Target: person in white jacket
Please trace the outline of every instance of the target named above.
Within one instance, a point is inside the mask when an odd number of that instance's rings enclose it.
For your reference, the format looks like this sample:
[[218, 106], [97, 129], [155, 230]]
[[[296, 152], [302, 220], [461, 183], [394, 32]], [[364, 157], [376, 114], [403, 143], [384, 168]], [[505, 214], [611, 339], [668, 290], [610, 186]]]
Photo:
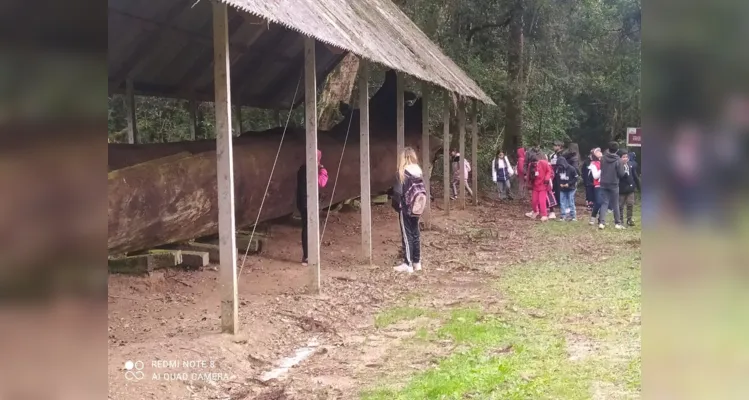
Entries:
[[499, 199], [503, 200], [508, 198], [512, 201], [512, 196], [510, 192], [511, 185], [510, 182], [510, 178], [514, 175], [514, 171], [508, 159], [503, 151], [499, 150], [497, 153], [496, 157], [492, 162], [492, 180], [497, 184], [499, 195]]

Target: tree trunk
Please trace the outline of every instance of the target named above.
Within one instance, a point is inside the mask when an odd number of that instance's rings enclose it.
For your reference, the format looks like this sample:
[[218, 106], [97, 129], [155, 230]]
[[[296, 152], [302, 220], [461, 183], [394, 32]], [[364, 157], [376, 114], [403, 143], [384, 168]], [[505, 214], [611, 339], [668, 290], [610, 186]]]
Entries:
[[511, 14], [511, 19], [509, 28], [508, 71], [508, 88], [506, 98], [506, 107], [505, 136], [503, 146], [504, 151], [508, 154], [513, 154], [518, 147], [522, 145], [522, 115], [524, 84], [522, 73], [523, 69], [523, 24], [524, 0], [515, 0]]
[[339, 65], [328, 77], [325, 83], [319, 102], [319, 116], [318, 127], [322, 130], [328, 130], [332, 128], [339, 110], [339, 103], [342, 102], [350, 104], [352, 92], [357, 77], [359, 66], [359, 58], [355, 55], [350, 53], [343, 58]]
[[[110, 253], [124, 253], [187, 240], [217, 233], [218, 208], [216, 178], [215, 140], [195, 141], [133, 145], [109, 144], [109, 163], [108, 196], [108, 248]], [[234, 139], [234, 157], [236, 222], [238, 228], [255, 223], [279, 144], [283, 127], [260, 133], [251, 132]], [[357, 109], [351, 115], [351, 128], [345, 152], [342, 145], [349, 123], [348, 118], [329, 131], [319, 133], [318, 146], [322, 153], [322, 163], [328, 171], [330, 182], [321, 192], [321, 207], [350, 198], [360, 196], [359, 168], [350, 167], [359, 165], [359, 115]], [[371, 193], [383, 192], [393, 185], [396, 160], [395, 119], [395, 84], [393, 73], [370, 102]], [[304, 162], [305, 136], [303, 128], [287, 130], [259, 221], [265, 221], [293, 213], [296, 207], [297, 173]], [[421, 149], [421, 101], [417, 100], [412, 106], [405, 106], [405, 145]], [[432, 138], [429, 150], [434, 154], [442, 145], [442, 141]], [[338, 163], [344, 153], [337, 183]], [[336, 185], [334, 197], [331, 189]]]

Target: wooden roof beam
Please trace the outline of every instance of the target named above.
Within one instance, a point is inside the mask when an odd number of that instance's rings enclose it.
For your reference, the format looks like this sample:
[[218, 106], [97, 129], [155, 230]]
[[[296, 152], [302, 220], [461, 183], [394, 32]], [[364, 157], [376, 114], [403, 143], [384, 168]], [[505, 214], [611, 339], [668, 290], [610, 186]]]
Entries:
[[[141, 33], [135, 40], [136, 46], [135, 50], [124, 60], [124, 64], [114, 76], [113, 83], [116, 87], [121, 86], [131, 72], [135, 69], [146, 59], [145, 55], [153, 48], [153, 44], [163, 32], [162, 26], [170, 24], [177, 20], [188, 7], [189, 2], [184, 0], [180, 0], [159, 14], [154, 18], [166, 20], [166, 22], [152, 26], [153, 30], [144, 29]], [[126, 14], [110, 8], [108, 12], [114, 12], [120, 14]]]

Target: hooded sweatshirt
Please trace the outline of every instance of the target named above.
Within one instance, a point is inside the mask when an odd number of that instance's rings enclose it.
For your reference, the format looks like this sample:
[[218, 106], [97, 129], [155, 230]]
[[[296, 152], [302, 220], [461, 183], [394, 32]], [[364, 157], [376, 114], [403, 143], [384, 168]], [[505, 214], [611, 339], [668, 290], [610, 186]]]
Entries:
[[625, 175], [620, 179], [619, 188], [619, 194], [627, 194], [634, 193], [636, 189], [641, 190], [639, 177], [638, 176], [636, 170], [632, 165], [630, 160], [628, 163], [624, 165]]
[[578, 178], [577, 169], [570, 164], [565, 157], [559, 157], [557, 161], [558, 178], [560, 190], [566, 192], [571, 191], [576, 189], [577, 180]]
[[509, 180], [514, 173], [511, 165], [510, 164], [509, 160], [506, 156], [501, 159], [499, 158], [495, 158], [492, 163], [492, 180], [495, 182], [503, 182]]
[[393, 193], [391, 201], [392, 207], [398, 212], [406, 206], [404, 193], [407, 193], [411, 186], [417, 178], [422, 179], [422, 170], [418, 164], [410, 164], [405, 167], [404, 176], [404, 181], [400, 182], [400, 178], [397, 174], [393, 188]]
[[518, 159], [517, 166], [517, 172], [518, 176], [522, 179], [524, 175], [525, 169], [524, 170], [525, 165], [526, 157], [525, 149], [521, 147], [517, 149], [517, 155]]
[[602, 188], [613, 189], [618, 189], [620, 180], [624, 176], [625, 172], [624, 166], [617, 154], [611, 153], [607, 150], [603, 155], [601, 163], [601, 172], [600, 185]]
[[[307, 210], [307, 203], [306, 196], [307, 198], [306, 175], [306, 163], [299, 168], [297, 175], [297, 190], [296, 194], [297, 206], [298, 210]], [[318, 185], [321, 189], [326, 186], [328, 179], [328, 172], [324, 167], [318, 169]], [[317, 163], [320, 164], [321, 156], [321, 151], [317, 150]]]
[[552, 168], [548, 161], [544, 159], [535, 162], [535, 168], [529, 168], [529, 173], [533, 170], [533, 176], [529, 178], [531, 180], [534, 191], [547, 191], [549, 186], [548, 185], [553, 176]]

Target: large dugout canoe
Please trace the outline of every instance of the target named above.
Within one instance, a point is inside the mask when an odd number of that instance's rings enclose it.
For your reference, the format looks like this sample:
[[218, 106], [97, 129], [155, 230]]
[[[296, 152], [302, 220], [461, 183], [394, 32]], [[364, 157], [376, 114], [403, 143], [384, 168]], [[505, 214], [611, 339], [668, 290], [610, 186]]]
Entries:
[[[215, 140], [206, 141], [110, 147], [110, 156], [118, 155], [109, 161], [128, 166], [109, 172], [108, 187], [108, 248], [110, 253], [124, 253], [214, 234], [218, 232], [218, 212]], [[250, 225], [256, 220], [281, 138], [280, 129], [266, 132], [245, 134], [234, 140], [234, 166], [236, 219], [238, 227]], [[328, 171], [330, 179], [326, 188], [321, 189], [321, 208], [330, 205], [333, 187], [337, 186], [333, 203], [360, 195], [358, 110], [351, 114], [351, 126], [345, 151], [343, 146], [348, 118], [328, 132], [318, 133], [318, 148], [323, 152], [322, 163]], [[295, 210], [297, 172], [305, 159], [305, 135], [302, 129], [290, 129], [286, 134], [259, 220], [264, 221], [290, 214]], [[384, 191], [393, 185], [396, 161], [396, 139], [393, 106], [392, 113], [377, 109], [371, 114], [379, 117], [370, 130], [371, 187], [373, 193]], [[421, 148], [421, 107], [418, 101], [406, 108], [406, 145]], [[433, 138], [430, 147], [435, 155], [442, 142]], [[343, 157], [337, 183], [338, 163], [343, 151]]]

